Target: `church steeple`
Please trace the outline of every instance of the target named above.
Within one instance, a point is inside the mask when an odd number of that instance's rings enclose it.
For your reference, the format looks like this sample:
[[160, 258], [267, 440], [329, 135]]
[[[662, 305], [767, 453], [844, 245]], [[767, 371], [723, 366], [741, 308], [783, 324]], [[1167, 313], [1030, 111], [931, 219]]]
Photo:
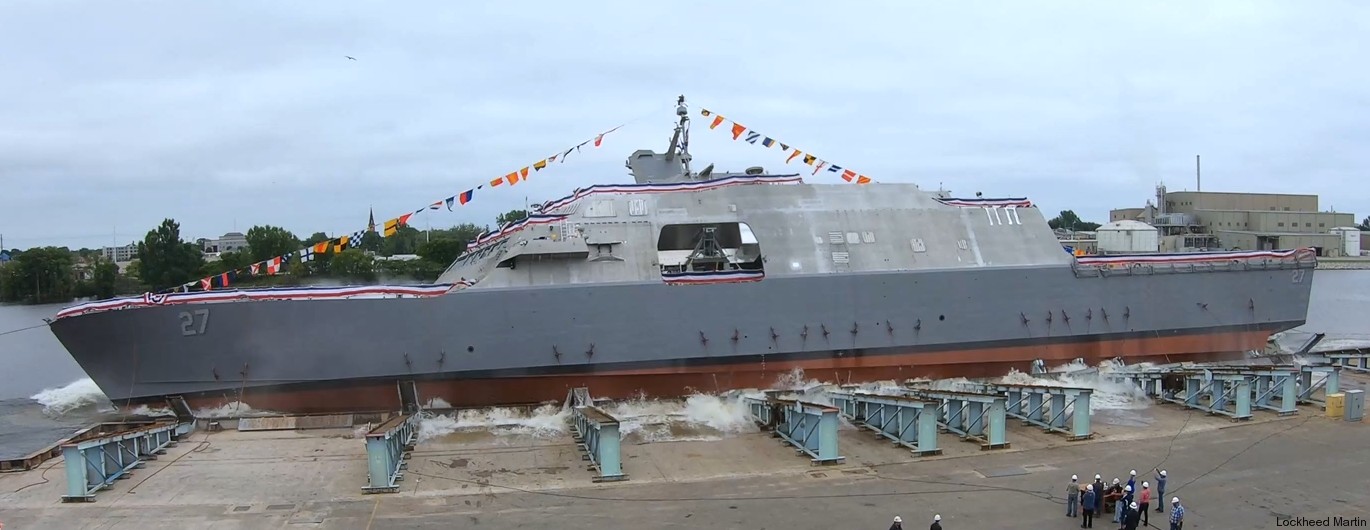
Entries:
[[368, 226], [367, 231], [370, 233], [375, 233], [376, 231], [375, 227], [374, 214], [374, 208], [371, 208], [369, 212]]

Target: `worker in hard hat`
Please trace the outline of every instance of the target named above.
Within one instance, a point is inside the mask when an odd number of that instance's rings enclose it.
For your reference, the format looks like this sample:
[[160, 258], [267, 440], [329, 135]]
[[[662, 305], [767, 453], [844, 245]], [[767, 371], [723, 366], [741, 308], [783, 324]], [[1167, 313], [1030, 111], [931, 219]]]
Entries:
[[1137, 473], [1136, 470], [1131, 470], [1129, 479], [1126, 484], [1126, 486], [1131, 487], [1135, 493], [1136, 490], [1136, 477]]
[[1129, 504], [1128, 514], [1124, 517], [1123, 522], [1122, 530], [1137, 530], [1139, 527], [1140, 517], [1141, 517], [1138, 503], [1133, 502]]
[[889, 530], [902, 530], [902, 520], [900, 516], [895, 516], [892, 524]]
[[1149, 517], [1148, 513], [1151, 496], [1149, 482], [1143, 481], [1141, 490], [1138, 496], [1139, 509], [1141, 513], [1141, 526], [1149, 526]]
[[1109, 490], [1109, 494], [1113, 503], [1114, 511], [1112, 522], [1116, 523], [1120, 523], [1123, 510], [1125, 505], [1123, 503], [1123, 487], [1119, 478], [1115, 477]]
[[[1157, 485], [1157, 491], [1156, 495], [1158, 499], [1160, 499], [1164, 499], [1167, 478], [1167, 472], [1164, 470], [1155, 469]], [[1163, 506], [1162, 501], [1158, 500], [1157, 505], [1157, 513], [1163, 513]]]
[[940, 514], [935, 514], [933, 520], [932, 524], [930, 526], [929, 530], [942, 530], [942, 526], [940, 524], [941, 519]]
[[1095, 493], [1095, 499], [1093, 511], [1096, 515], [1103, 513], [1103, 508], [1105, 489], [1105, 485], [1101, 478], [1101, 475], [1096, 474], [1095, 481], [1092, 486]]
[[1072, 475], [1070, 481], [1067, 486], [1066, 493], [1067, 498], [1066, 509], [1066, 515], [1069, 517], [1077, 517], [1079, 505], [1080, 488], [1077, 475]]
[[1177, 496], [1171, 499], [1172, 509], [1170, 520], [1170, 530], [1182, 530], [1183, 522], [1185, 511]]
[[1094, 484], [1088, 484], [1082, 499], [1083, 514], [1081, 528], [1092, 528], [1093, 516], [1098, 506], [1097, 501], [1097, 494], [1095, 490]]

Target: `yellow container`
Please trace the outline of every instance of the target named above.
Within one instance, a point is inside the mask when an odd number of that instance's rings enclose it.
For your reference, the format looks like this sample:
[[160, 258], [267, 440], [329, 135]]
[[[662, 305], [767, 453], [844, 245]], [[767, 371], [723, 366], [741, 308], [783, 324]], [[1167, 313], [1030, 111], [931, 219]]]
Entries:
[[1340, 393], [1326, 395], [1326, 416], [1332, 418], [1341, 419], [1344, 414], [1345, 395]]

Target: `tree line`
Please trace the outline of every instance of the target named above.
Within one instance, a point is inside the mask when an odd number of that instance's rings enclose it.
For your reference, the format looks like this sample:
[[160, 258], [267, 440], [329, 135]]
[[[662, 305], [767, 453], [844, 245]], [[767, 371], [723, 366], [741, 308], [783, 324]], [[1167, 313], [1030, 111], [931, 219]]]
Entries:
[[[138, 242], [138, 256], [120, 273], [118, 265], [103, 257], [99, 250], [47, 246], [9, 252], [12, 261], [0, 265], [0, 302], [60, 303], [79, 298], [102, 299], [174, 287], [231, 270], [245, 270], [254, 264], [331, 239], [321, 231], [302, 239], [284, 228], [268, 225], [253, 226], [246, 232], [247, 247], [239, 251], [220, 252], [217, 260], [207, 260], [199, 245], [181, 238], [179, 222], [167, 218]], [[332, 280], [358, 284], [378, 281], [426, 283], [435, 280], [487, 226], [464, 223], [448, 228], [423, 231], [404, 225], [388, 238], [372, 231], [365, 234], [359, 246], [318, 254], [310, 262], [301, 262], [297, 256], [277, 275], [238, 275], [230, 286], [265, 286], [306, 284]], [[496, 216], [496, 226], [526, 218], [526, 210], [512, 210]], [[382, 259], [400, 255], [418, 255], [417, 260]]]

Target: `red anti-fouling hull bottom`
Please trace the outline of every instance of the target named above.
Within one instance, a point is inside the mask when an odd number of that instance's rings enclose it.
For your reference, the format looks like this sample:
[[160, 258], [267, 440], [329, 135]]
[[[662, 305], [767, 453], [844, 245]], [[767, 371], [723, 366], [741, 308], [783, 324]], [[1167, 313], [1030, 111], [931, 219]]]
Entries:
[[[804, 379], [840, 384], [924, 377], [999, 377], [1014, 369], [1028, 371], [1034, 359], [1044, 359], [1050, 367], [1081, 358], [1092, 365], [1107, 359], [1121, 358], [1130, 363], [1229, 360], [1242, 357], [1245, 351], [1263, 349], [1271, 332], [1254, 330], [1211, 334], [971, 349], [939, 352], [927, 351], [860, 356], [836, 356], [817, 359], [641, 368], [615, 370], [596, 367], [595, 372], [482, 378], [416, 380], [420, 403], [439, 398], [454, 407], [476, 407], [525, 404], [564, 399], [570, 388], [587, 387], [596, 398], [669, 397], [752, 388], [770, 388], [802, 369]], [[256, 410], [301, 413], [391, 411], [401, 409], [397, 379], [372, 379], [363, 381], [337, 381], [319, 384], [253, 388], [244, 390], [240, 400]], [[240, 399], [237, 390], [227, 392], [184, 396], [193, 409], [214, 408]], [[134, 400], [133, 404], [155, 400]]]

